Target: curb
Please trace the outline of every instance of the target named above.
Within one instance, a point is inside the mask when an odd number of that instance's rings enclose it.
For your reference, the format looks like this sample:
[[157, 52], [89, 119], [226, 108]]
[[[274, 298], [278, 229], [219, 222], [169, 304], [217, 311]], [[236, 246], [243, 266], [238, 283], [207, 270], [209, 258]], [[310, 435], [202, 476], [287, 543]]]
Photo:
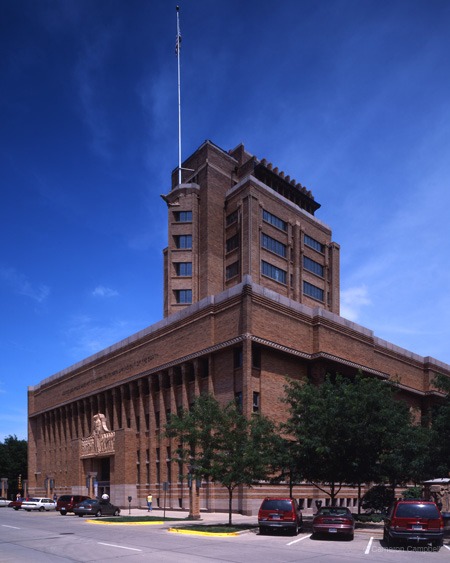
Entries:
[[106, 521], [87, 519], [89, 520], [84, 520], [88, 523], [92, 524], [105, 525], [126, 526], [155, 525], [159, 525], [164, 524], [164, 521], [144, 522], [122, 522]]
[[218, 537], [222, 537], [239, 536], [241, 532], [234, 532], [224, 533], [217, 532], [219, 533], [211, 532], [205, 532], [192, 530], [172, 528], [169, 528], [168, 531], [174, 533], [187, 534], [192, 535], [213, 536]]

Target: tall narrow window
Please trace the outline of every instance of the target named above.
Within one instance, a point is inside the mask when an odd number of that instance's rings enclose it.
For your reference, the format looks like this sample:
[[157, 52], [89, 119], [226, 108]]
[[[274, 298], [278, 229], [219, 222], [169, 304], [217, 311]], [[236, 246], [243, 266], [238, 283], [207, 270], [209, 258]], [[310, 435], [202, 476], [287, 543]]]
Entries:
[[242, 412], [243, 400], [243, 396], [242, 392], [236, 392], [235, 395], [235, 401], [237, 408], [239, 412]]
[[227, 280], [238, 275], [239, 273], [239, 261], [237, 261], [233, 263], [226, 267], [226, 278]]
[[237, 234], [233, 236], [226, 240], [226, 253], [230, 252], [235, 249], [238, 248], [239, 244], [239, 235]]
[[260, 411], [260, 396], [259, 392], [253, 392], [253, 412], [256, 413]]
[[234, 349], [233, 356], [233, 365], [234, 369], [241, 368], [243, 364], [243, 351], [242, 346], [239, 347]]

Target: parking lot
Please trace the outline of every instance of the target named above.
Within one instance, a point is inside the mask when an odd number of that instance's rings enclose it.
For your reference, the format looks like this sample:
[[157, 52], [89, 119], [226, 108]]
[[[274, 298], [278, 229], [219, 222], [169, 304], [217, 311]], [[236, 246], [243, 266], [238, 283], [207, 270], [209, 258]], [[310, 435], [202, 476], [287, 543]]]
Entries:
[[[86, 519], [69, 515], [63, 517], [55, 512], [46, 513], [17, 511], [6, 508], [0, 508], [0, 561], [12, 560], [16, 562], [89, 561], [100, 562], [118, 559], [127, 563], [149, 559], [159, 562], [178, 562], [214, 561], [244, 563], [308, 561], [342, 563], [352, 561], [382, 562], [443, 561], [450, 563], [450, 546], [447, 538], [443, 547], [436, 551], [427, 546], [410, 547], [399, 549], [387, 549], [382, 542], [381, 528], [357, 530], [353, 542], [335, 538], [324, 540], [312, 540], [305, 521], [305, 531], [296, 536], [290, 536], [279, 533], [260, 535], [256, 527], [249, 532], [232, 537], [201, 536], [172, 533], [168, 531], [173, 522], [155, 525], [93, 525]], [[226, 522], [226, 515], [210, 515], [204, 515], [204, 522]], [[235, 515], [234, 522], [252, 519]], [[162, 512], [154, 511], [154, 515], [162, 516]], [[181, 518], [185, 514], [175, 513]], [[140, 510], [139, 515], [147, 514]], [[165, 516], [174, 516], [173, 512]]]

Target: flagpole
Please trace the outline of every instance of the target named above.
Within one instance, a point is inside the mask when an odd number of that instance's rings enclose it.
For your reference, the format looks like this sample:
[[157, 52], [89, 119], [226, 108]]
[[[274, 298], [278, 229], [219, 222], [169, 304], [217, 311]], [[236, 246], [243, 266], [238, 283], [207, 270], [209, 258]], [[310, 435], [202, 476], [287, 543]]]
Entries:
[[179, 6], [176, 6], [177, 22], [176, 52], [177, 56], [178, 76], [178, 184], [181, 184], [181, 144], [181, 84], [180, 61], [180, 47], [181, 39], [179, 17]]

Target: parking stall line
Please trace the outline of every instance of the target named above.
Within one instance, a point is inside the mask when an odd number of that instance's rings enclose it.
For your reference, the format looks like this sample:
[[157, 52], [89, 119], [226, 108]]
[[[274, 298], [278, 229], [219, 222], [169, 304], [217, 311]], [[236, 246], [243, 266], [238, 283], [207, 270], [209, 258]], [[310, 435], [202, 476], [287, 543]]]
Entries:
[[310, 538], [312, 534], [309, 534], [297, 539], [290, 542], [286, 545], [288, 546], [292, 545], [305, 539]]
[[20, 529], [22, 528], [14, 526], [8, 525], [2, 525], [2, 527], [10, 528], [15, 529]]
[[112, 544], [100, 542], [98, 542], [99, 545], [110, 546], [108, 547], [113, 547], [130, 550], [137, 551], [141, 552], [142, 550], [140, 549], [128, 547], [122, 546], [116, 544]]
[[448, 550], [450, 550], [450, 546], [444, 544], [443, 547], [444, 547]]
[[365, 551], [365, 555], [369, 554], [370, 553], [374, 537], [370, 537], [368, 544]]

